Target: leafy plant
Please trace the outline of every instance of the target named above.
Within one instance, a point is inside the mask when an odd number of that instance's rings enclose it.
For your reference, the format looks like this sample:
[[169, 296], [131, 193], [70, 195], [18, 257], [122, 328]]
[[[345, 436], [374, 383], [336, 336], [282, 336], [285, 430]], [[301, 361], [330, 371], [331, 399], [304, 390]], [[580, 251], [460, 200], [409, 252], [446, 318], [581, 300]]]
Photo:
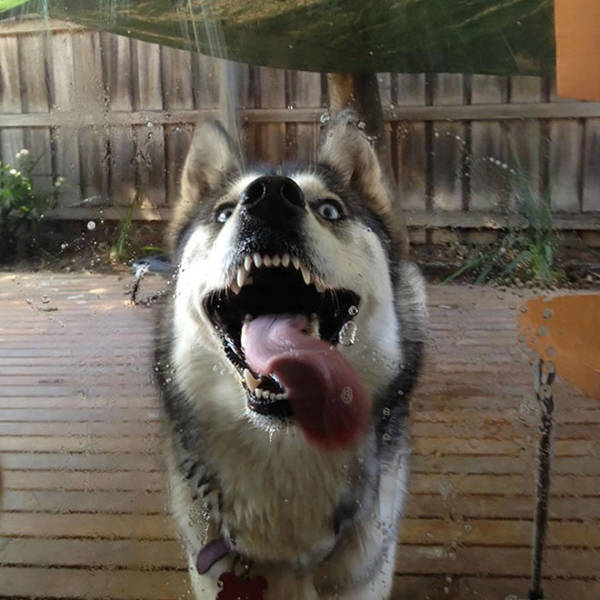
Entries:
[[25, 247], [33, 248], [33, 241], [38, 231], [39, 223], [44, 217], [45, 212], [54, 207], [58, 198], [61, 186], [65, 183], [63, 178], [57, 178], [52, 188], [41, 190], [35, 188], [33, 180], [33, 172], [41, 157], [34, 160], [28, 150], [23, 149], [16, 156], [14, 166], [0, 163], [0, 259], [7, 259], [16, 252], [21, 253]]
[[110, 247], [109, 254], [110, 260], [117, 262], [123, 262], [128, 258], [130, 253], [132, 244], [131, 242], [132, 220], [134, 207], [138, 204], [138, 197], [137, 193], [125, 214], [119, 219], [116, 238]]
[[487, 250], [478, 250], [474, 256], [470, 257], [462, 267], [445, 279], [444, 283], [450, 282], [464, 274], [476, 273], [475, 283], [481, 284], [489, 280], [504, 280], [509, 277], [517, 277], [525, 281], [531, 281], [538, 285], [548, 286], [557, 282], [563, 276], [556, 266], [556, 260], [559, 238], [554, 226], [550, 192], [536, 194], [532, 189], [522, 169], [518, 168], [514, 172], [514, 188], [516, 192], [517, 224], [507, 214], [507, 225], [503, 235]]

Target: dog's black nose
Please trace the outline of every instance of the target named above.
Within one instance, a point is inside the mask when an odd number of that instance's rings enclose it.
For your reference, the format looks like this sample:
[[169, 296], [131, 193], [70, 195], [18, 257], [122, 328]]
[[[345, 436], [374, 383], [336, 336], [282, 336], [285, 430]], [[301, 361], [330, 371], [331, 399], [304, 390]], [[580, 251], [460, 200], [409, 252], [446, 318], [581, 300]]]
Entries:
[[282, 176], [262, 176], [253, 181], [242, 193], [241, 202], [244, 211], [253, 216], [266, 219], [273, 219], [279, 217], [290, 217], [300, 209], [304, 209], [305, 205], [304, 195], [301, 189], [292, 179]]

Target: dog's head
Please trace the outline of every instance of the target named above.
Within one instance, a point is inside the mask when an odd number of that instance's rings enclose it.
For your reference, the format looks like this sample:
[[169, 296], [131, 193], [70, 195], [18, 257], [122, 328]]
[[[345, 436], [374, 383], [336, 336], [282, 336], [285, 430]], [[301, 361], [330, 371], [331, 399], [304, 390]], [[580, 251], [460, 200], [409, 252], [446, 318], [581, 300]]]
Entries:
[[304, 167], [243, 169], [224, 130], [215, 121], [198, 125], [183, 172], [181, 193], [171, 231], [178, 272], [173, 311], [175, 338], [171, 357], [177, 381], [189, 397], [267, 431], [291, 432], [297, 423], [307, 439], [321, 447], [340, 448], [356, 444], [371, 424], [376, 398], [402, 371], [402, 326], [398, 308], [399, 270], [393, 205], [375, 153], [350, 112], [342, 114], [331, 127], [322, 146], [318, 165]]

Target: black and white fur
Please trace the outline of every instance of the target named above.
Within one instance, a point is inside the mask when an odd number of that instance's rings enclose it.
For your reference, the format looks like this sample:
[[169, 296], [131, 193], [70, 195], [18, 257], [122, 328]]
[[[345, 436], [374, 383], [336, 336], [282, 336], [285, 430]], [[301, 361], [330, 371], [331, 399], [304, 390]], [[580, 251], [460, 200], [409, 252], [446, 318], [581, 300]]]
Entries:
[[[202, 122], [197, 128], [182, 176], [181, 196], [172, 226], [173, 254], [177, 269], [174, 296], [164, 313], [157, 355], [162, 396], [168, 425], [167, 462], [171, 506], [189, 561], [193, 589], [196, 599], [216, 599], [218, 576], [238, 559], [251, 565], [251, 576], [263, 575], [268, 583], [266, 600], [361, 599], [388, 599], [393, 579], [397, 528], [407, 487], [409, 444], [407, 428], [408, 396], [418, 371], [426, 325], [424, 284], [416, 267], [399, 256], [402, 244], [395, 226], [396, 206], [385, 183], [375, 153], [350, 112], [344, 112], [332, 125], [322, 147], [318, 165], [278, 169], [300, 186], [308, 203], [294, 230], [300, 265], [320, 287], [350, 289], [361, 297], [355, 344], [338, 348], [353, 365], [373, 399], [372, 423], [364, 440], [354, 449], [328, 453], [308, 443], [292, 420], [275, 419], [249, 410], [241, 376], [229, 361], [202, 302], [215, 290], [238, 286], [238, 271], [249, 254], [260, 253], [260, 243], [245, 229], [238, 200], [246, 187], [270, 169], [243, 169], [228, 137], [216, 122]], [[197, 552], [208, 542], [220, 536], [231, 541], [235, 550], [201, 577], [194, 568]], [[317, 209], [322, 199], [331, 199], [343, 207], [344, 220], [333, 223], [322, 218]], [[218, 222], [219, 207], [228, 205], [234, 209], [225, 222]]]

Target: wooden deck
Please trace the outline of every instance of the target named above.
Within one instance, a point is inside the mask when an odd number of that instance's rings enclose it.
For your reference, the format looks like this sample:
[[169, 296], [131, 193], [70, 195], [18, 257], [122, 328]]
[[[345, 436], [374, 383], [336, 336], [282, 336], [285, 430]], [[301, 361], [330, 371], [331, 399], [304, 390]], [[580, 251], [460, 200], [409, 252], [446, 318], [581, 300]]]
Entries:
[[[130, 280], [104, 275], [38, 273], [25, 275], [0, 273], [0, 455], [3, 489], [0, 523], [0, 598], [171, 599], [187, 597], [187, 574], [164, 504], [158, 439], [160, 418], [150, 368], [153, 328], [152, 310], [128, 306], [124, 293]], [[507, 599], [527, 596], [532, 528], [534, 447], [536, 436], [536, 410], [529, 367], [517, 344], [514, 321], [520, 298], [510, 291], [452, 286], [430, 288], [431, 332], [426, 370], [412, 402], [414, 449], [411, 495], [401, 533], [394, 599]], [[548, 554], [545, 569], [547, 599], [600, 599], [600, 405], [577, 394], [568, 384], [556, 383], [557, 425]]]

